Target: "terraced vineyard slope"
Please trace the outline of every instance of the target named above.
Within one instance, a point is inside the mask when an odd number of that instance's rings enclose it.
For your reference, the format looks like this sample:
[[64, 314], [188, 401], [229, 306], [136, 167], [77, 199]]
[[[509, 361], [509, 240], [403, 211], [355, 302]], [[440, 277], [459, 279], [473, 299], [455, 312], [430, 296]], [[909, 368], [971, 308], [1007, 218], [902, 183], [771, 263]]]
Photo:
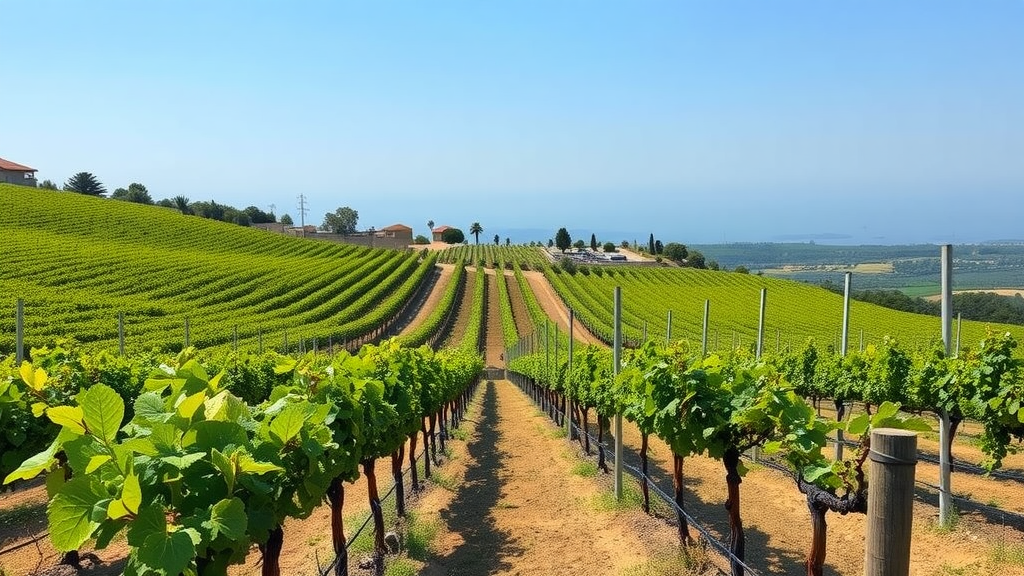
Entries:
[[[842, 296], [817, 287], [791, 281], [738, 273], [676, 268], [594, 267], [571, 274], [553, 267], [545, 270], [545, 276], [566, 304], [577, 312], [577, 318], [604, 341], [611, 341], [613, 288], [621, 285], [623, 293], [623, 336], [631, 343], [639, 342], [645, 325], [650, 338], [665, 338], [668, 310], [673, 312], [672, 339], [687, 339], [700, 345], [705, 300], [710, 300], [709, 350], [728, 349], [735, 345], [748, 346], [756, 341], [761, 287], [767, 289], [766, 306], [765, 348], [769, 351], [788, 346], [800, 347], [809, 336], [824, 344], [837, 343], [842, 325]], [[938, 341], [941, 329], [940, 318], [896, 311], [876, 305], [853, 301], [851, 305], [850, 346], [855, 349], [861, 344], [878, 343], [886, 336], [895, 337], [913, 348], [925, 347]], [[1018, 326], [963, 321], [962, 342], [973, 344], [985, 337], [986, 328], [1013, 333], [1019, 340], [1024, 334], [1024, 329]]]
[[287, 334], [290, 346], [347, 342], [369, 335], [396, 316], [434, 265], [434, 258], [408, 252], [366, 248], [280, 236], [256, 230], [180, 214], [175, 210], [11, 185], [0, 185], [0, 227], [3, 231], [3, 248], [0, 252], [0, 308], [8, 311], [0, 322], [0, 355], [13, 352], [15, 331], [13, 310], [17, 299], [25, 300], [25, 347], [50, 345], [55, 338], [69, 336], [92, 347], [116, 348], [118, 337], [118, 313], [124, 313], [127, 348], [137, 350], [178, 350], [185, 341], [185, 320], [188, 316], [190, 344], [202, 347], [238, 345], [282, 349]]

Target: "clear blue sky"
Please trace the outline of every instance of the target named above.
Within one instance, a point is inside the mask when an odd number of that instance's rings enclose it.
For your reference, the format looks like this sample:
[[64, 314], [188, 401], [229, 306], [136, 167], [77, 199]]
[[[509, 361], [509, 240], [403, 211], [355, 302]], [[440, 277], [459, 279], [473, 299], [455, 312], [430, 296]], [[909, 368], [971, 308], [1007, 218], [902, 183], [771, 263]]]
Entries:
[[480, 220], [487, 234], [515, 228], [617, 230], [692, 243], [775, 239], [828, 233], [870, 243], [964, 241], [1024, 237], [1024, 0], [928, 0], [472, 1], [247, 2], [1, 0], [3, 79], [0, 88], [0, 157], [36, 167], [40, 176], [61, 183], [78, 170], [94, 172], [110, 190], [138, 180], [157, 198], [179, 195], [243, 206], [252, 204], [294, 214], [299, 192], [307, 195], [314, 224], [337, 205], [358, 209], [362, 226], [405, 222], [423, 233], [427, 219], [463, 227]]

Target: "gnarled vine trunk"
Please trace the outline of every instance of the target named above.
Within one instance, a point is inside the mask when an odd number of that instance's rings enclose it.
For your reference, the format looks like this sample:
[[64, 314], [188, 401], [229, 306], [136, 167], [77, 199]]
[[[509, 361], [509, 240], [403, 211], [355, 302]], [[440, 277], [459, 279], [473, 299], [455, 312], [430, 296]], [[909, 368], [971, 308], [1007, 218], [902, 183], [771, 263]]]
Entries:
[[364, 474], [367, 478], [368, 498], [374, 523], [374, 551], [373, 556], [376, 574], [383, 574], [383, 557], [386, 552], [385, 535], [385, 526], [375, 473], [375, 459], [362, 460]]
[[[844, 515], [851, 512], [866, 513], [867, 509], [867, 499], [866, 490], [862, 489], [858, 492], [851, 492], [839, 497], [815, 485], [798, 478], [797, 483], [799, 490], [806, 495], [808, 507], [811, 515], [812, 531], [812, 540], [805, 564], [808, 576], [822, 576], [827, 547], [827, 530], [826, 515], [828, 511], [834, 511]], [[862, 472], [858, 472], [858, 485], [864, 487]], [[863, 465], [863, 458], [858, 463], [859, 467]]]
[[262, 561], [261, 576], [280, 576], [280, 566], [279, 568], [280, 556], [283, 545], [283, 528], [278, 524], [270, 533], [267, 542], [259, 546], [262, 556]]
[[585, 406], [581, 407], [582, 413], [582, 420], [581, 433], [583, 437], [582, 440], [584, 444], [585, 453], [589, 456], [590, 454], [590, 446], [588, 428], [588, 424], [589, 408]]
[[336, 556], [334, 571], [334, 576], [348, 576], [348, 558], [343, 516], [344, 494], [344, 485], [340, 477], [333, 479], [328, 489], [327, 494], [331, 509], [332, 546]]
[[673, 458], [674, 470], [673, 475], [674, 497], [675, 502], [678, 507], [677, 513], [678, 529], [681, 544], [687, 545], [692, 542], [688, 527], [688, 522], [683, 512], [684, 508], [683, 489], [683, 457], [673, 453]]
[[425, 419], [421, 426], [423, 436], [424, 450], [424, 470], [425, 478], [429, 479], [431, 475], [430, 440], [428, 433], [428, 427]]
[[734, 558], [730, 560], [732, 576], [744, 576], [744, 569], [741, 563], [736, 560], [745, 560], [745, 539], [740, 512], [740, 484], [742, 480], [738, 472], [740, 453], [735, 447], [730, 447], [725, 451], [723, 462], [727, 473], [726, 478], [728, 489], [728, 498], [725, 505], [730, 520], [730, 551]]
[[420, 489], [418, 475], [416, 456], [416, 450], [418, 434], [415, 431], [409, 434], [409, 442], [410, 446], [409, 451], [409, 459], [411, 474], [413, 492], [418, 492]]
[[597, 416], [598, 434], [598, 467], [605, 473], [610, 473], [606, 462], [603, 445], [604, 422], [605, 418], [598, 412]]
[[391, 455], [392, 465], [392, 473], [395, 484], [396, 506], [397, 515], [405, 517], [405, 501], [404, 484], [402, 470], [402, 464], [404, 460], [404, 443]]

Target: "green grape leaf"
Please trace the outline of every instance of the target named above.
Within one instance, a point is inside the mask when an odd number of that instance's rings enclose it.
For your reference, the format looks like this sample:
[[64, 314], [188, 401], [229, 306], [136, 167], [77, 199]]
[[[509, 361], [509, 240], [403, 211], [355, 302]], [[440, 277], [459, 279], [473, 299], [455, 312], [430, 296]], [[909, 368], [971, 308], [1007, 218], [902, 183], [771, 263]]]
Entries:
[[212, 507], [210, 520], [207, 524], [211, 531], [211, 538], [216, 538], [219, 533], [230, 540], [235, 541], [242, 539], [245, 535], [247, 524], [247, 519], [244, 504], [238, 497], [221, 500]]
[[205, 400], [204, 405], [204, 415], [206, 420], [210, 420], [236, 422], [248, 415], [245, 404], [238, 398], [231, 395], [226, 389], [213, 397]]
[[233, 491], [235, 479], [235, 473], [234, 466], [230, 459], [214, 447], [210, 454], [211, 463], [218, 469], [224, 478], [228, 489], [229, 494]]
[[832, 469], [830, 465], [808, 465], [802, 469], [801, 475], [802, 475], [805, 481], [813, 483], [823, 476], [832, 472]]
[[187, 420], [192, 418], [192, 417], [197, 410], [203, 403], [206, 398], [206, 394], [205, 390], [196, 393], [190, 396], [183, 396], [177, 404], [176, 408], [178, 414]]
[[19, 370], [19, 374], [23, 382], [33, 390], [37, 391], [41, 391], [47, 380], [47, 374], [43, 368], [33, 369], [31, 363], [26, 360], [22, 364]]
[[84, 425], [83, 409], [79, 406], [58, 406], [46, 409], [46, 414], [49, 419], [56, 424], [65, 428], [72, 432], [81, 435], [86, 432]]
[[85, 469], [85, 474], [91, 474], [102, 465], [111, 460], [111, 456], [108, 454], [98, 454], [100, 455], [95, 455], [90, 458], [88, 464]]
[[150, 535], [157, 534], [166, 534], [167, 528], [166, 519], [163, 508], [159, 503], [154, 503], [141, 508], [135, 520], [131, 523], [127, 535], [128, 545], [135, 547], [140, 547]]
[[165, 423], [174, 415], [165, 409], [164, 402], [159, 393], [153, 392], [146, 392], [138, 396], [134, 405], [135, 417], [143, 421]]
[[122, 499], [111, 500], [107, 508], [107, 517], [113, 520], [117, 520], [129, 515], [130, 511], [126, 507]]
[[195, 545], [190, 535], [182, 530], [170, 533], [157, 533], [147, 536], [138, 551], [138, 560], [162, 576], [176, 576], [181, 574], [195, 556]]
[[284, 471], [281, 467], [271, 463], [257, 461], [250, 455], [246, 453], [240, 453], [238, 459], [238, 469], [240, 473], [253, 474], [261, 474], [269, 472]]
[[103, 384], [97, 384], [77, 395], [78, 402], [84, 414], [84, 421], [89, 432], [107, 442], [114, 440], [123, 420], [125, 410], [123, 399], [111, 388]]
[[64, 552], [78, 550], [91, 536], [94, 530], [99, 526], [99, 522], [92, 520], [93, 508], [106, 497], [101, 486], [90, 477], [76, 477], [66, 483], [50, 502], [47, 509], [51, 540], [56, 550]]
[[144, 437], [140, 438], [129, 438], [120, 445], [131, 452], [147, 456], [154, 457], [158, 455], [159, 451], [151, 438]]
[[310, 412], [303, 405], [297, 404], [289, 404], [274, 418], [269, 427], [269, 432], [271, 437], [279, 442], [282, 446], [297, 436], [302, 429]]
[[202, 451], [181, 456], [166, 456], [161, 458], [162, 461], [180, 470], [186, 469], [197, 461], [201, 460], [206, 456]]
[[133, 514], [137, 514], [142, 500], [142, 492], [138, 476], [133, 473], [129, 473], [125, 479], [121, 498], [124, 502], [124, 506]]
[[31, 409], [34, 417], [38, 418], [44, 414], [47, 408], [47, 404], [44, 402], [35, 402], [31, 405]]
[[49, 469], [55, 462], [54, 456], [57, 450], [55, 441], [48, 449], [33, 456], [24, 461], [19, 467], [5, 477], [4, 482], [5, 485], [16, 480], [22, 479], [26, 480], [34, 478], [44, 471]]
[[863, 435], [867, 430], [871, 422], [871, 417], [866, 414], [861, 414], [850, 420], [846, 428], [849, 433], [857, 435]]

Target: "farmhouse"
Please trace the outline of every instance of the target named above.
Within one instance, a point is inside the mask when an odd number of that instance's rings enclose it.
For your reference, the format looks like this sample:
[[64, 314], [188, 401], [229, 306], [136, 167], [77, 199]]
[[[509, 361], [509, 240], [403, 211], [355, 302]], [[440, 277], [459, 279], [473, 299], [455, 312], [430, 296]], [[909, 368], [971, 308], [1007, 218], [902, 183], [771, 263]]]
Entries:
[[0, 183], [8, 183], [35, 187], [37, 183], [35, 174], [37, 169], [35, 169], [0, 158]]
[[432, 230], [432, 241], [437, 242], [442, 242], [442, 236], [444, 232], [452, 227], [445, 225], [441, 226], [437, 227]]
[[376, 233], [378, 237], [393, 239], [396, 244], [401, 244], [408, 245], [413, 243], [412, 228], [399, 223], [397, 223], [383, 228]]

